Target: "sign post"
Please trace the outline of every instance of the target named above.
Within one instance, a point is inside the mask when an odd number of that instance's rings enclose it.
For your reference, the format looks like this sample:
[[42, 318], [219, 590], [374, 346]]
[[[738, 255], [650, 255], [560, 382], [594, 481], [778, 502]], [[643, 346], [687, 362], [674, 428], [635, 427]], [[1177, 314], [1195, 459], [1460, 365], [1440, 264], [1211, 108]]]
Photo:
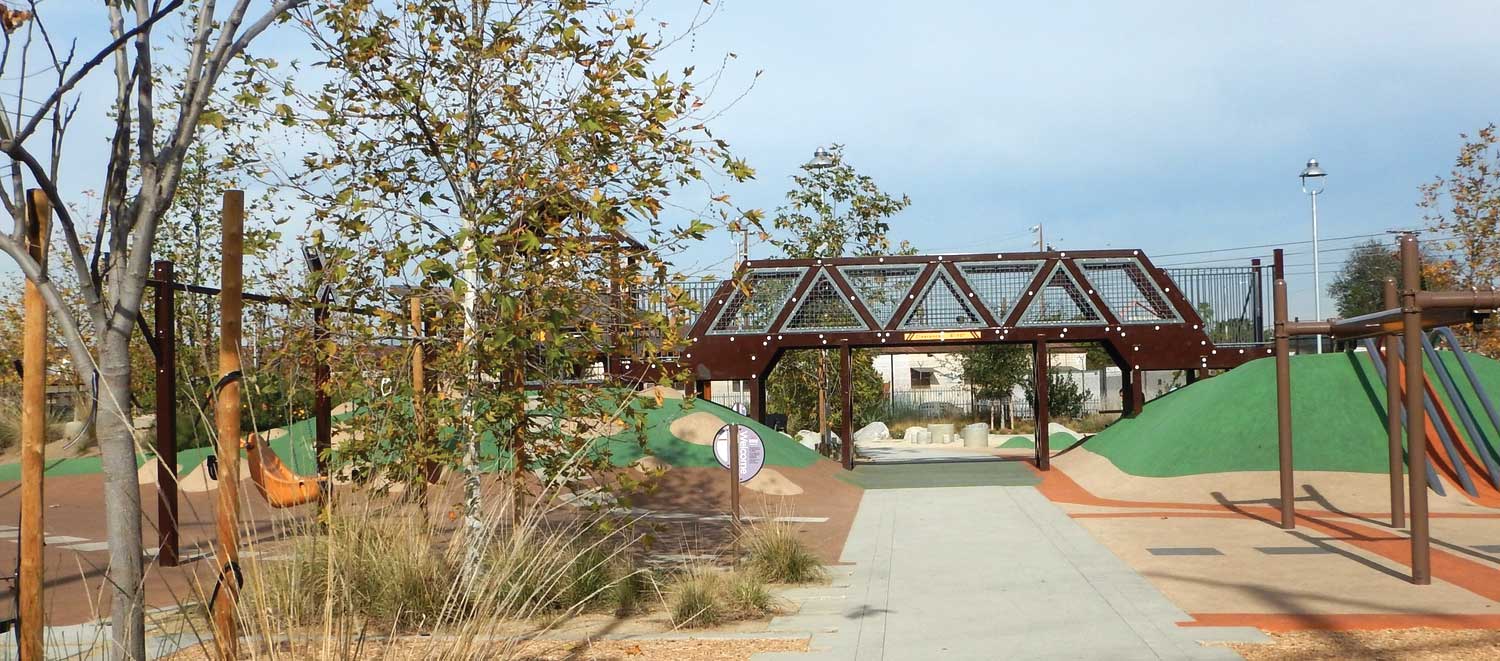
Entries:
[[728, 470], [731, 478], [730, 494], [733, 516], [736, 521], [741, 520], [740, 493], [740, 484], [752, 480], [764, 466], [765, 455], [763, 441], [752, 428], [732, 423], [723, 426], [714, 437], [713, 448], [715, 457], [719, 464]]
[[731, 487], [730, 495], [731, 503], [731, 513], [734, 521], [739, 522], [741, 518], [739, 477], [740, 471], [739, 434], [739, 425], [731, 423], [729, 427], [729, 443]]

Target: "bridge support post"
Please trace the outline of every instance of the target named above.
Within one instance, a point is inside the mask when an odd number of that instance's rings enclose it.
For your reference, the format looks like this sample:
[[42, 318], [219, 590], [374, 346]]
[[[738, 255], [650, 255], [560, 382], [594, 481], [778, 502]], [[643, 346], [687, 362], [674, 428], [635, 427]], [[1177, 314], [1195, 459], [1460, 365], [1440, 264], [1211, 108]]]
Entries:
[[764, 375], [757, 375], [750, 380], [748, 384], [749, 405], [748, 416], [757, 422], [764, 424], [766, 417], [766, 388]]
[[840, 348], [840, 385], [842, 398], [841, 459], [843, 466], [846, 470], [853, 470], [853, 396], [852, 379], [853, 363], [852, 350], [846, 341]]
[[1046, 340], [1038, 340], [1034, 343], [1035, 401], [1033, 407], [1033, 415], [1036, 429], [1035, 434], [1036, 464], [1039, 470], [1050, 470], [1050, 442], [1048, 430], [1049, 420], [1048, 410], [1049, 406], [1049, 360]]
[[1143, 374], [1127, 365], [1121, 365], [1122, 375], [1122, 392], [1124, 417], [1135, 417], [1141, 413], [1144, 403], [1144, 385]]
[[1295, 528], [1293, 455], [1289, 353], [1289, 336], [1287, 328], [1287, 294], [1285, 280], [1278, 279], [1274, 283], [1273, 297], [1275, 302], [1273, 306], [1275, 337], [1275, 362], [1277, 397], [1278, 459], [1279, 473], [1281, 528], [1289, 530]]

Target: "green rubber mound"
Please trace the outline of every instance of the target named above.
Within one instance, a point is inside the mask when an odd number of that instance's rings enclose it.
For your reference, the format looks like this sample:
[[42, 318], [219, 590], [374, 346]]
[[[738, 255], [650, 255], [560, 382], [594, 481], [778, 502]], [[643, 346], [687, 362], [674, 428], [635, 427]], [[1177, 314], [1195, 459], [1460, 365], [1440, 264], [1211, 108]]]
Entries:
[[[1277, 470], [1274, 359], [1263, 358], [1149, 402], [1137, 418], [1121, 420], [1091, 439], [1085, 447], [1109, 460], [1122, 470], [1137, 476], [1166, 477], [1217, 472]], [[1386, 472], [1385, 388], [1368, 355], [1357, 353], [1295, 356], [1291, 360], [1292, 375], [1294, 462], [1296, 469], [1379, 473]], [[1459, 391], [1458, 403], [1449, 398], [1429, 364], [1426, 373], [1456, 424], [1462, 429], [1456, 404], [1468, 408], [1485, 439], [1464, 438], [1470, 448], [1500, 458], [1500, 431], [1490, 421], [1479, 398], [1450, 350], [1438, 352]], [[1500, 362], [1470, 353], [1468, 358], [1489, 396], [1500, 395]]]
[[[1149, 402], [1138, 417], [1121, 420], [1092, 438], [1084, 447], [1107, 458], [1124, 472], [1139, 476], [1166, 477], [1218, 472], [1274, 470], [1278, 469], [1274, 359], [1264, 357]], [[1295, 356], [1290, 360], [1293, 403], [1294, 463], [1296, 469], [1377, 473], [1387, 470], [1386, 439], [1383, 402], [1385, 389], [1368, 357], [1362, 353]], [[1500, 376], [1500, 364], [1474, 357], [1476, 368]]]
[[697, 412], [704, 412], [716, 416], [726, 424], [733, 422], [750, 427], [759, 435], [765, 447], [765, 464], [772, 466], [806, 467], [823, 458], [787, 435], [776, 431], [728, 408], [710, 401], [695, 399], [689, 404], [683, 400], [666, 398], [658, 409], [654, 401], [648, 398], [637, 398], [645, 419], [645, 452], [633, 430], [601, 439], [600, 451], [608, 452], [610, 462], [617, 466], [627, 466], [648, 453], [676, 467], [718, 467], [711, 446], [690, 443], [676, 437], [670, 429], [674, 421]]

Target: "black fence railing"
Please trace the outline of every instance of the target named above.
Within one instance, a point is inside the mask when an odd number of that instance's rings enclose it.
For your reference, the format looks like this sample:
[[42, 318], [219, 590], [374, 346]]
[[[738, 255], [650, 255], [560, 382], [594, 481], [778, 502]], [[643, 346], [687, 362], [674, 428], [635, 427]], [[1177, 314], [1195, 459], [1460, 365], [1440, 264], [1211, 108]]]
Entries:
[[1244, 267], [1179, 268], [1163, 269], [1203, 319], [1210, 339], [1218, 346], [1257, 345], [1269, 342], [1268, 300], [1271, 295], [1272, 270], [1270, 266], [1248, 266]]

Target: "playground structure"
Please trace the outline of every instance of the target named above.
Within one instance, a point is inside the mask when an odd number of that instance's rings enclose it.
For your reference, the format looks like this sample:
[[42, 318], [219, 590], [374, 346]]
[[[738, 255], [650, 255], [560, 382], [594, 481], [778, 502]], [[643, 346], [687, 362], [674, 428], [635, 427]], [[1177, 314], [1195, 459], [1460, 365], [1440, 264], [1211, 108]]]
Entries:
[[[1439, 472], [1449, 476], [1477, 503], [1500, 506], [1500, 472], [1452, 378], [1425, 332], [1434, 329], [1450, 345], [1493, 421], [1500, 420], [1448, 325], [1479, 322], [1500, 306], [1500, 293], [1493, 291], [1426, 291], [1421, 288], [1420, 254], [1415, 236], [1406, 232], [1398, 237], [1401, 282], [1386, 281], [1385, 309], [1357, 317], [1316, 322], [1288, 321], [1285, 280], [1279, 277], [1274, 284], [1274, 311], [1281, 527], [1295, 528], [1292, 414], [1289, 337], [1300, 335], [1329, 335], [1336, 340], [1361, 341], [1380, 370], [1387, 387], [1386, 403], [1392, 528], [1400, 528], [1404, 522], [1402, 487], [1402, 423], [1405, 427], [1410, 526], [1412, 582], [1421, 585], [1431, 584], [1428, 488], [1444, 492]], [[1472, 452], [1426, 376], [1424, 354], [1456, 409], [1461, 410]], [[1435, 437], [1442, 447], [1429, 447]], [[1380, 338], [1384, 347], [1376, 347], [1375, 339]], [[1490, 481], [1477, 481], [1470, 473]]]
[[[1271, 353], [1263, 338], [1262, 267], [1258, 259], [1244, 269], [1184, 269], [1177, 278], [1158, 267], [1141, 250], [1105, 250], [745, 261], [733, 278], [701, 296], [702, 309], [685, 333], [687, 344], [680, 356], [662, 360], [667, 365], [643, 364], [626, 359], [610, 362], [612, 374], [645, 379], [673, 367], [687, 371], [690, 389], [700, 392], [712, 380], [748, 380], [751, 419], [766, 420], [766, 380], [783, 352], [795, 349], [839, 349], [842, 379], [843, 439], [852, 439], [852, 350], [860, 348], [921, 348], [1030, 343], [1034, 352], [1037, 423], [1035, 462], [1043, 471], [1049, 468], [1050, 448], [1047, 432], [1047, 372], [1049, 344], [1097, 343], [1105, 348], [1124, 374], [1122, 398], [1127, 416], [1139, 413], [1144, 401], [1141, 373], [1146, 370], [1185, 370], [1190, 383], [1205, 369], [1226, 369]], [[1203, 312], [1219, 307], [1234, 310], [1234, 317], [1206, 321]], [[853, 466], [851, 443], [843, 443], [841, 461], [847, 469]], [[1271, 272], [1282, 277], [1282, 252], [1276, 251]], [[1191, 297], [1178, 278], [1198, 290]], [[1229, 338], [1226, 327], [1240, 330]]]

